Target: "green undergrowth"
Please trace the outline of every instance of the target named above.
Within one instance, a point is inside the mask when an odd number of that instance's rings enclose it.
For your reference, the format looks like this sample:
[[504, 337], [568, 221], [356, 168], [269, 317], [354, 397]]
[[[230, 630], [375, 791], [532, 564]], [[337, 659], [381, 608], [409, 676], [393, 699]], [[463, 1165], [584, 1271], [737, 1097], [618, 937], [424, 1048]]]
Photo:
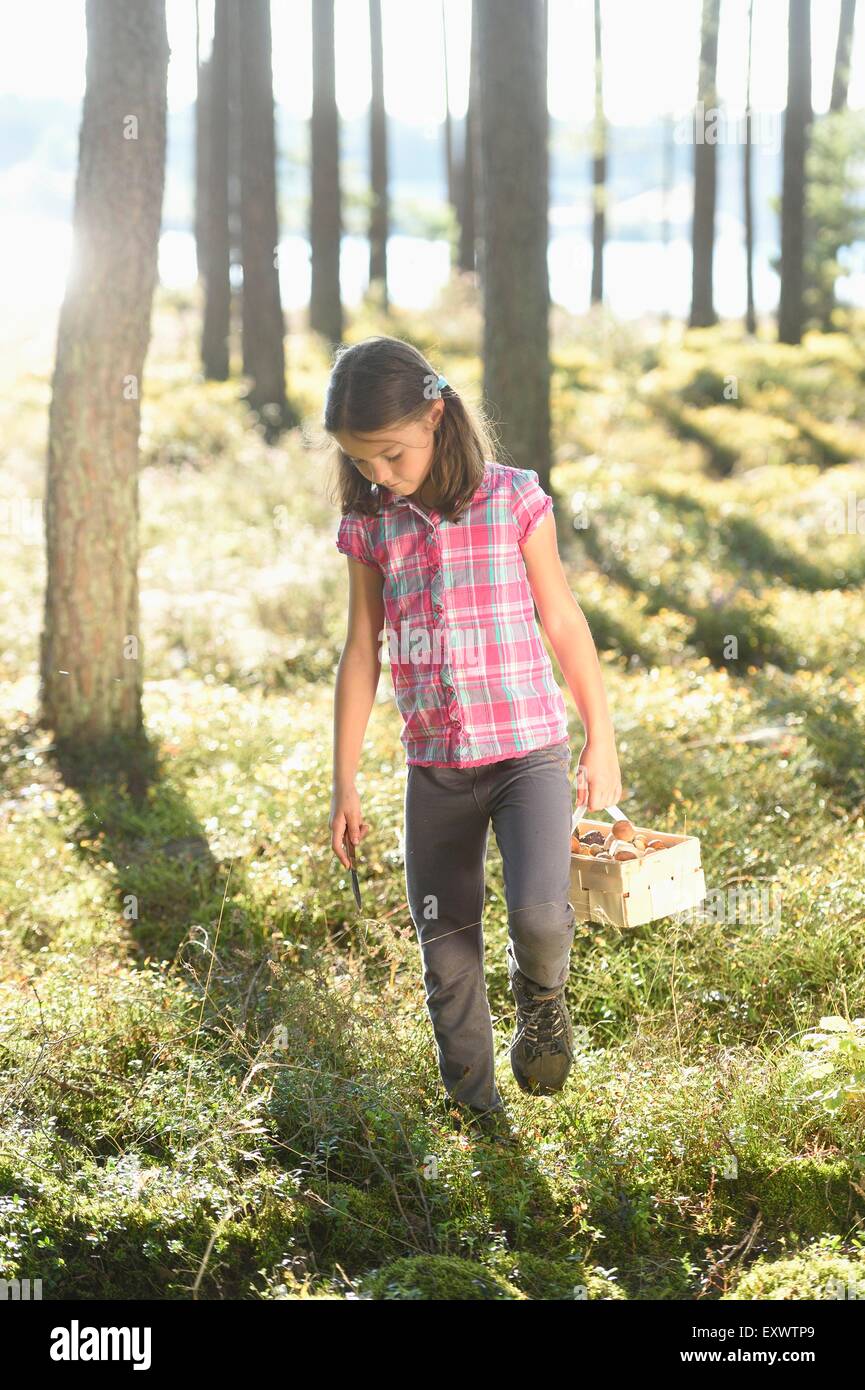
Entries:
[[[857, 336], [811, 337], [795, 352], [718, 328], [664, 343], [597, 316], [576, 328], [558, 314], [552, 391], [558, 460], [553, 475], [563, 565], [600, 648], [630, 814], [640, 824], [699, 835], [709, 898], [703, 909], [625, 932], [594, 922], [577, 925], [568, 993], [578, 1055], [564, 1091], [550, 1098], [524, 1097], [509, 1072], [512, 1007], [504, 956], [508, 927], [501, 860], [491, 839], [485, 911], [486, 959], [501, 1086], [517, 1136], [512, 1150], [466, 1134], [443, 1099], [405, 892], [402, 835], [404, 761], [387, 671], [370, 722], [358, 783], [371, 832], [361, 849], [362, 913], [328, 845], [333, 675], [344, 634], [346, 585], [324, 453], [296, 431], [274, 446], [250, 427], [236, 386], [196, 381], [190, 320], [162, 303], [148, 369], [143, 443], [141, 580], [146, 724], [157, 775], [143, 787], [101, 775], [82, 783], [64, 776], [48, 733], [35, 726], [41, 544], [6, 529], [0, 551], [14, 594], [0, 614], [0, 1278], [42, 1278], [44, 1298], [691, 1300], [852, 1297], [863, 1279], [865, 899], [865, 685], [862, 534], [834, 525], [864, 485], [859, 423], [865, 370]], [[454, 288], [448, 316], [396, 320], [470, 392], [479, 388], [478, 312], [470, 294]], [[7, 495], [39, 487], [46, 379], [31, 375], [3, 471]], [[313, 437], [328, 365], [320, 343], [291, 338], [291, 386]], [[351, 334], [379, 331], [386, 321], [366, 305]], [[568, 699], [575, 759], [582, 741], [577, 713]]]

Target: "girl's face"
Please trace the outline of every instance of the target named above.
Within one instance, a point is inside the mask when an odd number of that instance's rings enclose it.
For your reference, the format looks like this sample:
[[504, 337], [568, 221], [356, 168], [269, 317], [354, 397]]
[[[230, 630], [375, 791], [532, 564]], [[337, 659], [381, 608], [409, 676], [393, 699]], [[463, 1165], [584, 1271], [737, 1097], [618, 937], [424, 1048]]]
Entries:
[[425, 418], [406, 425], [372, 433], [362, 438], [347, 432], [338, 432], [335, 438], [354, 466], [370, 482], [388, 488], [397, 495], [412, 496], [421, 488], [430, 470], [433, 455], [434, 429], [441, 417], [445, 405], [440, 399], [433, 402]]

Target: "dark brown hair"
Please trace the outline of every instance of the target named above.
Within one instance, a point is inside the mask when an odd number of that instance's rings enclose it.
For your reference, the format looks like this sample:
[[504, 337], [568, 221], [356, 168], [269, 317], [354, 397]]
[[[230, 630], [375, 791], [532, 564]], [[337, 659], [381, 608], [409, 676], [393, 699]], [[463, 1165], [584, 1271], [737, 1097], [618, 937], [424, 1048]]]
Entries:
[[[428, 413], [430, 402], [438, 397], [436, 382], [439, 374], [418, 349], [405, 341], [389, 336], [374, 336], [336, 350], [328, 385], [323, 423], [328, 435], [343, 432], [360, 436], [419, 421]], [[429, 479], [439, 501], [436, 507], [447, 520], [459, 519], [483, 479], [485, 459], [494, 460], [491, 433], [481, 412], [467, 406], [451, 385], [445, 385], [440, 392], [445, 406], [434, 435], [433, 456]], [[350, 510], [373, 516], [382, 508], [382, 492], [360, 473], [343, 450], [336, 444], [338, 498], [343, 515]]]

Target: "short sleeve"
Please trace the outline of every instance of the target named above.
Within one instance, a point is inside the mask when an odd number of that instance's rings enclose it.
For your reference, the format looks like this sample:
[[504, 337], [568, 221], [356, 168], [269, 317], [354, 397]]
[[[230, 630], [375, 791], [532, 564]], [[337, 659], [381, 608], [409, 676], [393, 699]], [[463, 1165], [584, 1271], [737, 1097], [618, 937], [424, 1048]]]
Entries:
[[538, 474], [535, 470], [512, 469], [513, 494], [512, 503], [520, 544], [524, 543], [540, 523], [553, 508], [553, 498], [539, 486]]
[[340, 552], [381, 572], [381, 568], [374, 558], [365, 518], [361, 514], [349, 512], [341, 518], [335, 543]]

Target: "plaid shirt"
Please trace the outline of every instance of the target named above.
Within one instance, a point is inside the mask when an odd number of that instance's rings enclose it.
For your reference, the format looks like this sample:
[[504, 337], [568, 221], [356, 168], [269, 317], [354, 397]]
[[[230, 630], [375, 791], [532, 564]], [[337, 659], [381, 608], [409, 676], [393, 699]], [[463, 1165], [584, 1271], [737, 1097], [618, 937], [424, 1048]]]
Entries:
[[496, 762], [568, 739], [567, 711], [535, 618], [533, 599], [520, 546], [552, 508], [552, 499], [539, 485], [537, 472], [486, 462], [483, 480], [459, 522], [446, 520], [438, 512], [382, 487], [383, 509], [374, 517], [350, 511], [341, 518], [335, 543], [340, 551], [382, 573], [387, 646], [396, 701], [404, 722], [401, 738], [409, 764], [468, 767]]

